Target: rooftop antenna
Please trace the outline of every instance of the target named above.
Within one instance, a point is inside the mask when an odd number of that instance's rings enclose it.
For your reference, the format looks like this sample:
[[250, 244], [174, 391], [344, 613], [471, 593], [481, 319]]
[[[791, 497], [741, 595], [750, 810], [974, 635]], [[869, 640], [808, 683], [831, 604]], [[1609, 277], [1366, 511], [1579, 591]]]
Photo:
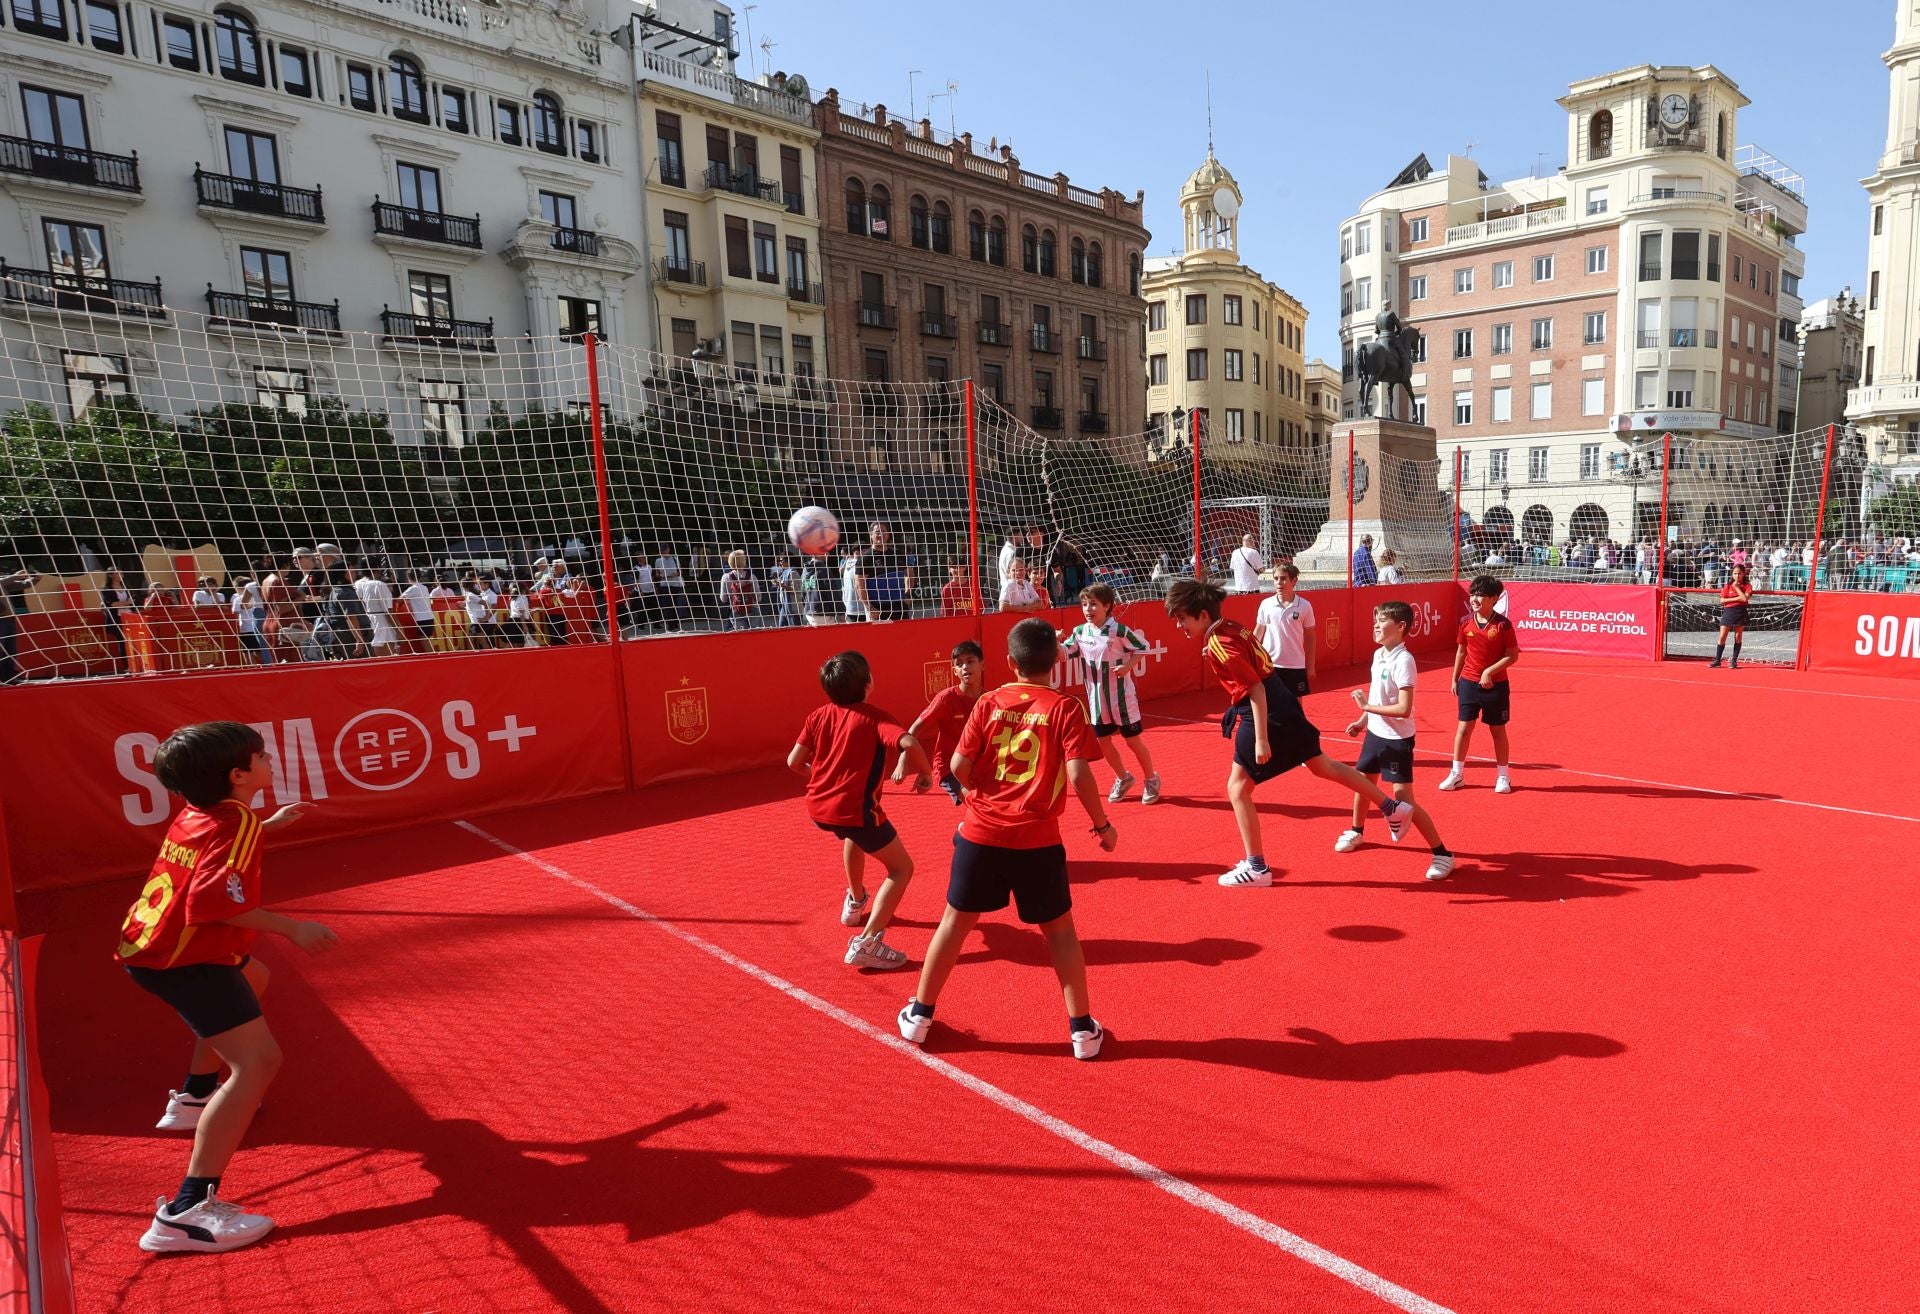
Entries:
[[1206, 101], [1208, 152], [1209, 159], [1214, 158], [1214, 145], [1213, 118], [1211, 105], [1210, 68], [1206, 73]]
[[758, 45], [762, 53], [762, 63], [761, 74], [765, 75], [771, 71], [771, 51], [778, 44], [769, 37], [765, 37]]
[[915, 69], [909, 71], [909, 121], [917, 121], [919, 117], [917, 100], [915, 92], [915, 78], [923, 73], [923, 70]]
[[[742, 11], [742, 15], [744, 30], [745, 42], [750, 51], [753, 44], [751, 25], [751, 13], [759, 6], [756, 4], [747, 4]], [[751, 62], [751, 55], [748, 56]]]

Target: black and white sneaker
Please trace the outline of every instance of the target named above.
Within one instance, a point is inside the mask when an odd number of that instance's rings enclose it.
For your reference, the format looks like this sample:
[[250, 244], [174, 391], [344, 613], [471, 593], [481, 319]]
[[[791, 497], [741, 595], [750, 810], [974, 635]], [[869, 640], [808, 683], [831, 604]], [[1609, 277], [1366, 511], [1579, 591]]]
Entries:
[[170, 1212], [170, 1202], [163, 1196], [157, 1202], [155, 1215], [138, 1244], [143, 1251], [157, 1253], [180, 1252], [222, 1252], [241, 1248], [259, 1240], [274, 1228], [274, 1220], [266, 1216], [246, 1213], [238, 1205], [222, 1200], [210, 1193], [204, 1200], [177, 1214]]
[[1098, 1057], [1105, 1038], [1105, 1032], [1097, 1020], [1092, 1020], [1093, 1029], [1089, 1032], [1075, 1030], [1071, 1032], [1071, 1043], [1074, 1058], [1084, 1061], [1088, 1061]]
[[212, 1097], [194, 1097], [178, 1091], [170, 1091], [167, 1105], [162, 1118], [155, 1124], [156, 1130], [171, 1131], [191, 1131], [196, 1129], [201, 1115]]
[[1391, 840], [1396, 844], [1401, 841], [1407, 824], [1411, 816], [1411, 805], [1389, 798], [1381, 805], [1382, 815], [1386, 822]]

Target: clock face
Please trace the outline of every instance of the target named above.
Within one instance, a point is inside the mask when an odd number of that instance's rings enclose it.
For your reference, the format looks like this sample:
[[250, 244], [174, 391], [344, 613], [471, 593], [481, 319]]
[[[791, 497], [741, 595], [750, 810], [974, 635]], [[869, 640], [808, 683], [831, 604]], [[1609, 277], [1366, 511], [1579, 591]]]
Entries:
[[1663, 125], [1669, 128], [1678, 128], [1685, 125], [1689, 117], [1690, 104], [1687, 98], [1677, 93], [1665, 97], [1660, 106], [1660, 119]]

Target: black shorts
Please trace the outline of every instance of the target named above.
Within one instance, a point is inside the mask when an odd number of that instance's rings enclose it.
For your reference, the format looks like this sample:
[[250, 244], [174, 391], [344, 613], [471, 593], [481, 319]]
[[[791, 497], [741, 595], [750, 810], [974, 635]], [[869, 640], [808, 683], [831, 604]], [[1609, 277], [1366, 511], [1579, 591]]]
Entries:
[[1506, 725], [1510, 718], [1510, 687], [1507, 681], [1496, 681], [1492, 688], [1483, 688], [1478, 681], [1461, 677], [1456, 684], [1459, 706], [1459, 722], [1482, 720], [1490, 727]]
[[1310, 691], [1308, 678], [1305, 668], [1276, 668], [1274, 672], [1297, 698], [1304, 698]]
[[1370, 731], [1365, 734], [1356, 769], [1362, 775], [1379, 777], [1386, 782], [1411, 784], [1413, 776], [1414, 756], [1414, 742], [1412, 738], [1398, 739], [1379, 736]]
[[960, 912], [985, 913], [1003, 910], [1012, 898], [1021, 921], [1036, 926], [1053, 921], [1069, 912], [1072, 906], [1064, 846], [1059, 844], [1031, 849], [1016, 849], [980, 844], [955, 834], [947, 903]]
[[1138, 737], [1143, 733], [1143, 724], [1138, 721], [1124, 724], [1113, 724], [1103, 723], [1094, 725], [1093, 729], [1097, 737], [1103, 738], [1118, 734], [1127, 739]]
[[865, 853], [876, 854], [898, 839], [897, 831], [890, 821], [884, 821], [872, 826], [845, 826], [815, 821], [817, 827], [843, 840], [850, 841]]
[[1268, 734], [1271, 751], [1270, 759], [1264, 764], [1256, 762], [1256, 738], [1250, 702], [1237, 704], [1228, 710], [1222, 721], [1222, 735], [1234, 740], [1234, 759], [1257, 783], [1270, 780], [1322, 754], [1319, 732], [1305, 717], [1295, 696], [1275, 671], [1264, 682], [1268, 707]]
[[1731, 628], [1742, 628], [1748, 624], [1749, 607], [1744, 604], [1732, 606], [1722, 606], [1719, 623], [1722, 627]]
[[217, 1036], [263, 1016], [261, 1006], [242, 969], [247, 959], [239, 966], [220, 964], [194, 964], [162, 969], [128, 965], [124, 969], [136, 984], [168, 1004], [201, 1039]]

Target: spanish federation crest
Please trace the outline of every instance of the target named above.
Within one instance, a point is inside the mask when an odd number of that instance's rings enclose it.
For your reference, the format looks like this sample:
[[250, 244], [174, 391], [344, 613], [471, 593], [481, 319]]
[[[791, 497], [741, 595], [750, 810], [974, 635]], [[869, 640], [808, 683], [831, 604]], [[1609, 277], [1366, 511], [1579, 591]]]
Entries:
[[952, 662], [944, 660], [933, 660], [925, 663], [923, 669], [923, 695], [929, 699], [939, 695], [953, 682], [950, 672]]
[[1323, 628], [1326, 636], [1325, 643], [1329, 650], [1337, 650], [1340, 644], [1341, 630], [1340, 618], [1336, 615], [1328, 615]]
[[692, 745], [705, 738], [710, 726], [707, 691], [703, 686], [668, 690], [665, 694], [667, 733], [673, 741], [686, 745]]

